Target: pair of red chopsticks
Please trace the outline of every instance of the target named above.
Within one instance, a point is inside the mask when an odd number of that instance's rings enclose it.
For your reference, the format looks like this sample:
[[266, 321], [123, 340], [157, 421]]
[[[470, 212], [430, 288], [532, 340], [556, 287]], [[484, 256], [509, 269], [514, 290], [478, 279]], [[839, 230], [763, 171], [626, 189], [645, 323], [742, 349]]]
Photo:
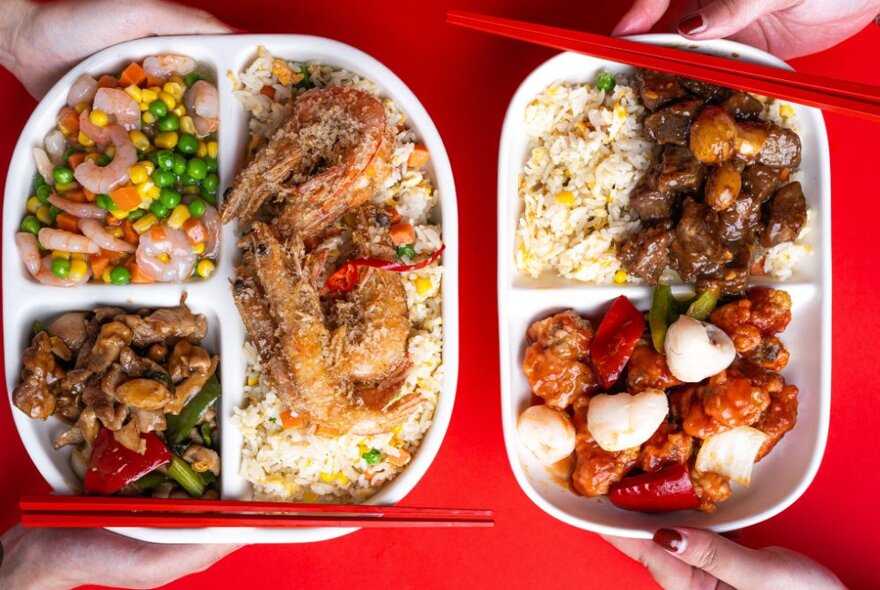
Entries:
[[789, 71], [761, 65], [666, 47], [639, 43], [623, 39], [454, 10], [447, 11], [447, 23], [549, 47], [580, 53], [613, 61], [701, 80], [715, 84], [795, 102], [880, 123], [880, 87], [821, 76]]
[[83, 496], [34, 496], [21, 496], [20, 503], [22, 525], [26, 527], [61, 528], [136, 527], [167, 528], [239, 527], [284, 528], [328, 527], [389, 528], [439, 527], [443, 528], [464, 527], [494, 527], [493, 511], [478, 509], [456, 509], [389, 506], [337, 505], [235, 501]]

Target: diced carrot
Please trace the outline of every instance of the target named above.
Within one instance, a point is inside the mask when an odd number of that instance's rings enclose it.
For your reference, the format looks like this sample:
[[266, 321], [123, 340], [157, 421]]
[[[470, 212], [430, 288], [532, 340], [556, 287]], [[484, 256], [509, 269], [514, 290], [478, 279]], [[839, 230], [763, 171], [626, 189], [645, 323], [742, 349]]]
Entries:
[[81, 190], [73, 190], [66, 192], [63, 196], [69, 200], [74, 202], [81, 203], [86, 202], [86, 198], [84, 192]]
[[131, 282], [141, 284], [146, 283], [150, 283], [155, 282], [151, 278], [144, 274], [140, 267], [137, 263], [135, 258], [132, 258], [126, 267], [129, 269], [131, 276]]
[[407, 451], [403, 449], [396, 449], [398, 455], [395, 455], [389, 452], [388, 455], [388, 462], [395, 466], [403, 466], [407, 464], [411, 458], [411, 454]]
[[783, 182], [789, 181], [788, 180], [790, 176], [790, 169], [786, 167], [785, 167], [780, 170], [778, 174], [778, 178]]
[[411, 224], [404, 222], [394, 224], [390, 228], [390, 236], [393, 243], [397, 246], [405, 244], [412, 244], [415, 240], [415, 235], [413, 226]]
[[407, 164], [409, 168], [420, 168], [426, 166], [430, 158], [430, 154], [426, 146], [421, 144], [417, 144], [409, 156]]
[[79, 131], [79, 115], [73, 108], [67, 107], [63, 107], [59, 113], [57, 120], [57, 122], [62, 131], [71, 134], [76, 135]]
[[110, 197], [116, 207], [124, 211], [129, 211], [134, 209], [140, 205], [141, 200], [136, 187], [130, 185], [119, 188], [110, 193]]
[[385, 212], [389, 217], [390, 223], [393, 224], [400, 222], [401, 218], [399, 213], [396, 208], [392, 207], [386, 207]]
[[139, 63], [133, 62], [124, 70], [120, 76], [120, 85], [125, 87], [131, 85], [139, 85], [147, 79], [147, 75], [146, 73]]
[[115, 88], [119, 85], [119, 81], [115, 77], [108, 75], [103, 75], [98, 81], [98, 88]]
[[89, 255], [89, 262], [94, 276], [100, 278], [110, 261], [110, 259], [102, 253], [98, 253]]
[[56, 223], [59, 229], [77, 233], [79, 232], [78, 225], [78, 219], [72, 215], [65, 212], [61, 212], [56, 217]]
[[295, 413], [289, 410], [286, 410], [280, 413], [280, 417], [283, 429], [286, 430], [294, 428], [298, 428], [306, 424], [303, 416], [297, 413]]
[[87, 153], [80, 151], [72, 152], [68, 158], [68, 164], [71, 169], [74, 169], [82, 163], [86, 159]]
[[184, 223], [182, 227], [189, 240], [193, 245], [205, 241], [207, 236], [205, 226], [200, 222], [198, 218], [190, 217]]
[[96, 194], [85, 187], [81, 187], [84, 195], [87, 202], [95, 202], [96, 200]]
[[146, 87], [150, 87], [156, 86], [163, 87], [166, 81], [164, 79], [152, 76], [148, 74], [146, 80]]
[[150, 228], [150, 239], [154, 242], [160, 242], [166, 239], [166, 232], [162, 226], [155, 225]]
[[133, 227], [133, 223], [127, 219], [122, 223], [123, 233], [123, 240], [134, 245], [137, 245], [139, 240], [139, 236]]
[[260, 94], [268, 97], [274, 100], [276, 91], [275, 88], [269, 85], [263, 85], [260, 90]]

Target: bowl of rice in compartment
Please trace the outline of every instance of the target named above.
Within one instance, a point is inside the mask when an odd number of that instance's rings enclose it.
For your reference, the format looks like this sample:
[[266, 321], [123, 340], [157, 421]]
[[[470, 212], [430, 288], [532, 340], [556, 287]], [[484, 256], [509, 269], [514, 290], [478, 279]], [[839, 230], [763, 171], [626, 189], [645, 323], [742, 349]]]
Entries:
[[[400, 221], [412, 225], [414, 238], [407, 251], [398, 249], [398, 260], [407, 264], [423, 261], [445, 246], [443, 257], [421, 269], [401, 272], [408, 310], [409, 332], [406, 349], [411, 366], [398, 395], [415, 393], [425, 399], [420, 409], [386, 433], [367, 435], [329, 432], [295, 415], [264, 377], [259, 354], [242, 328], [239, 352], [244, 357], [243, 394], [230, 413], [234, 426], [226, 441], [240, 449], [240, 464], [234, 470], [240, 478], [226, 486], [225, 495], [256, 500], [317, 503], [396, 503], [417, 483], [436, 454], [450, 418], [455, 390], [457, 357], [455, 196], [450, 167], [441, 141], [427, 114], [407, 88], [390, 71], [357, 50], [328, 40], [293, 36], [244, 36], [254, 41], [237, 68], [230, 69], [228, 77], [247, 124], [242, 154], [245, 164], [289, 118], [296, 98], [309, 90], [339, 87], [360, 89], [376, 96], [383, 106], [393, 135], [392, 169], [372, 198], [377, 210], [396, 212]], [[320, 540], [346, 533], [349, 529], [280, 532], [286, 541]], [[342, 234], [319, 245], [331, 264], [343, 251]], [[344, 235], [346, 215], [336, 222]], [[280, 534], [268, 529], [260, 533]]]

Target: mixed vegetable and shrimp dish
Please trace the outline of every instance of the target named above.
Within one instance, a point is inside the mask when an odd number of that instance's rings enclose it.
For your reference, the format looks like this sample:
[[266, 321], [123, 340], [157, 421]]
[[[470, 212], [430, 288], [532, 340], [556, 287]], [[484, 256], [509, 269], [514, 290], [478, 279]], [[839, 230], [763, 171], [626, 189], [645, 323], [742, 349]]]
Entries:
[[693, 509], [714, 513], [718, 504], [731, 496], [731, 481], [748, 487], [755, 463], [764, 458], [796, 423], [799, 391], [780, 374], [791, 356], [779, 338], [791, 320], [791, 298], [786, 291], [756, 286], [718, 306], [710, 291], [684, 301], [674, 296], [668, 286], [656, 287], [648, 317], [623, 296], [615, 300], [595, 330], [589, 320], [570, 309], [532, 323], [528, 330], [523, 370], [538, 402], [519, 415], [518, 436], [523, 445], [545, 466], [563, 462], [573, 491], [587, 497], [607, 496], [619, 508], [647, 512]]
[[23, 353], [21, 378], [12, 395], [14, 405], [32, 419], [45, 420], [53, 416], [69, 426], [54, 438], [55, 450], [71, 446], [70, 463], [86, 494], [217, 498], [220, 467], [218, 428], [215, 404], [221, 392], [217, 374], [219, 358], [200, 345], [208, 330], [206, 317], [192, 313], [182, 300], [178, 307], [138, 310], [132, 314], [119, 307], [99, 307], [90, 312], [78, 311], [64, 313], [47, 324], [34, 323], [31, 344]]
[[131, 283], [180, 282], [193, 277], [207, 278], [214, 272], [219, 246], [220, 221], [217, 210], [219, 97], [215, 85], [203, 79], [193, 59], [177, 55], [159, 55], [128, 65], [118, 76], [104, 75], [97, 79], [85, 73], [72, 84], [54, 128], [48, 132], [42, 146], [33, 148], [38, 170], [15, 241], [27, 273], [42, 284], [71, 288], [91, 280], [119, 285]]

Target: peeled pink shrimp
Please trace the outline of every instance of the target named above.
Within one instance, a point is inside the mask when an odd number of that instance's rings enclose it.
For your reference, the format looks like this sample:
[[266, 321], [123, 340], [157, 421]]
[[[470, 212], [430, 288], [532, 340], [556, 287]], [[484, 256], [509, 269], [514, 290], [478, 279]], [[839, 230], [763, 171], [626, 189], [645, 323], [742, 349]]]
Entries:
[[51, 255], [47, 255], [42, 260], [40, 270], [33, 276], [42, 284], [60, 287], [70, 287], [83, 284], [89, 280], [92, 275], [90, 267], [87, 269], [82, 278], [76, 281], [66, 278], [57, 277], [52, 271], [52, 259]]
[[143, 67], [147, 74], [155, 77], [164, 78], [173, 75], [183, 76], [192, 72], [195, 68], [195, 62], [191, 57], [169, 54], [147, 57], [143, 63]]
[[38, 239], [43, 248], [50, 250], [60, 250], [69, 252], [84, 253], [95, 253], [99, 252], [100, 248], [86, 236], [63, 230], [48, 228], [41, 228], [38, 234]]
[[184, 104], [188, 113], [192, 116], [197, 135], [203, 137], [215, 131], [219, 123], [219, 99], [216, 87], [200, 79], [190, 87], [184, 98]]
[[60, 163], [63, 155], [68, 146], [67, 141], [62, 132], [57, 129], [54, 129], [48, 133], [44, 139], [44, 145], [52, 162], [56, 163]]
[[103, 148], [110, 143], [110, 126], [101, 127], [91, 122], [89, 109], [85, 109], [80, 114], [79, 119], [80, 131], [87, 137], [96, 143], [99, 147]]
[[74, 172], [75, 179], [84, 187], [97, 194], [106, 194], [123, 185], [129, 180], [129, 168], [137, 163], [137, 152], [127, 132], [121, 127], [114, 125], [103, 128], [108, 130], [110, 139], [116, 150], [114, 158], [108, 165], [101, 167], [91, 160], [87, 160], [77, 166]]
[[116, 124], [121, 126], [127, 131], [129, 131], [141, 128], [141, 112], [138, 103], [127, 93], [123, 90], [115, 88], [100, 88], [95, 95], [92, 110], [100, 110], [113, 117]]
[[215, 207], [207, 204], [205, 211], [200, 220], [204, 225], [206, 229], [205, 249], [203, 256], [208, 258], [212, 258], [216, 256], [219, 250], [221, 225], [220, 217]]
[[118, 239], [105, 230], [101, 223], [92, 219], [79, 219], [78, 226], [82, 233], [101, 249], [117, 252], [123, 252], [130, 253], [135, 251], [135, 246], [123, 240]]
[[35, 276], [40, 268], [40, 257], [38, 243], [36, 236], [28, 232], [19, 232], [15, 234], [15, 243], [22, 261], [29, 273]]
[[36, 146], [33, 151], [37, 169], [40, 174], [47, 183], [52, 184], [54, 183], [53, 172], [54, 168], [45, 150]]
[[[162, 227], [165, 236], [160, 240], [153, 240], [152, 231], [148, 231], [140, 235], [136, 256], [136, 260], [142, 271], [147, 277], [160, 282], [182, 282], [190, 276], [196, 260], [196, 256], [185, 233], [181, 231], [167, 227]], [[167, 254], [169, 258], [167, 264], [157, 257], [162, 254]]]
[[48, 199], [49, 203], [57, 207], [63, 211], [78, 218], [93, 219], [98, 219], [102, 220], [106, 219], [107, 211], [91, 203], [78, 203], [65, 198], [53, 193]]
[[91, 104], [98, 89], [98, 83], [94, 78], [87, 74], [82, 74], [73, 84], [68, 92], [67, 105], [73, 107], [79, 104], [84, 103]]

